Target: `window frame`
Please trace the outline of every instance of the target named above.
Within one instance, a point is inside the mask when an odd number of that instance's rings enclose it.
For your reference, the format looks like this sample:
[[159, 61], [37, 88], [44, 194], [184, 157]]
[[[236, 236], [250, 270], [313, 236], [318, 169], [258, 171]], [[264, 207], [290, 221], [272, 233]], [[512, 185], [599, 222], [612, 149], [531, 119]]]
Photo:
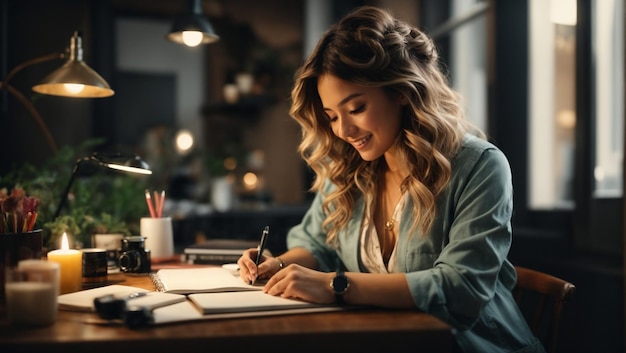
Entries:
[[[529, 49], [528, 0], [506, 2], [487, 0], [487, 53], [488, 113], [487, 134], [490, 140], [503, 151], [508, 158], [513, 174], [514, 201], [513, 230], [514, 237], [527, 237], [554, 242], [570, 253], [601, 256], [622, 261], [624, 250], [623, 197], [594, 198], [593, 193], [594, 146], [595, 138], [593, 103], [593, 65], [591, 37], [592, 0], [578, 0], [576, 36], [576, 118], [574, 174], [574, 207], [570, 209], [532, 209], [528, 206], [529, 178], [529, 132], [528, 120], [529, 106], [528, 53]], [[451, 0], [433, 8], [422, 2], [422, 19], [426, 25], [426, 30], [435, 28], [450, 18]], [[450, 46], [448, 35], [435, 39], [444, 62], [449, 62]]]
[[[489, 81], [494, 82], [491, 99], [493, 128], [492, 134], [503, 150], [509, 157], [515, 174], [514, 187], [516, 196], [514, 226], [518, 234], [552, 234], [561, 239], [565, 246], [577, 252], [623, 257], [622, 241], [623, 235], [623, 198], [593, 198], [593, 180], [595, 135], [593, 105], [593, 66], [591, 40], [591, 0], [579, 0], [576, 33], [576, 114], [577, 118], [576, 133], [574, 193], [575, 203], [573, 210], [533, 210], [528, 207], [528, 154], [526, 148], [529, 142], [529, 132], [527, 128], [528, 104], [527, 85], [528, 65], [520, 58], [526, 58], [529, 43], [527, 21], [529, 15], [526, 1], [494, 8], [495, 23], [494, 38], [495, 47], [494, 51], [495, 77]], [[519, 110], [512, 125], [509, 110]], [[521, 48], [525, 53], [512, 54]], [[501, 92], [507, 92], [508, 98], [504, 98]], [[509, 67], [517, 67], [509, 72]]]

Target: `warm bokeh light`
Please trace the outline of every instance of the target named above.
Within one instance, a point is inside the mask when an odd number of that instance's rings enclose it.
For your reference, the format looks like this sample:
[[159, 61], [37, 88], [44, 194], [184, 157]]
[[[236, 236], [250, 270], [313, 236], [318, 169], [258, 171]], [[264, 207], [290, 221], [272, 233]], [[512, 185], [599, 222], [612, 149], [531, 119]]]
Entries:
[[237, 167], [237, 160], [233, 157], [228, 157], [224, 159], [223, 164], [226, 170], [230, 171], [234, 171]]
[[557, 123], [559, 127], [566, 129], [574, 129], [576, 124], [576, 114], [574, 110], [568, 109], [563, 109], [558, 112], [557, 113]]
[[199, 45], [202, 41], [203, 37], [203, 33], [198, 31], [183, 31], [182, 34], [182, 39], [184, 44], [190, 47], [195, 47]]
[[258, 178], [256, 174], [252, 172], [247, 172], [243, 177], [243, 183], [247, 189], [251, 190], [256, 188], [258, 180]]
[[185, 130], [180, 130], [177, 134], [175, 144], [176, 144], [176, 148], [179, 154], [184, 154], [191, 150], [194, 144], [194, 140], [193, 136], [189, 131]]

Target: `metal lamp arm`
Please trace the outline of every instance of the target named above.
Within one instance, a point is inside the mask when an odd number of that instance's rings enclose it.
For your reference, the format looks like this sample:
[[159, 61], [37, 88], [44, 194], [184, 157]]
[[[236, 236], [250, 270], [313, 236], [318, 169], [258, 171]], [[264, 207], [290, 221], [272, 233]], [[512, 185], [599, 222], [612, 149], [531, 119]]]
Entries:
[[11, 70], [7, 75], [3, 81], [0, 81], [0, 90], [4, 90], [6, 85], [7, 87], [12, 77], [20, 71], [30, 66], [45, 62], [50, 61], [57, 59], [63, 59], [66, 55], [62, 53], [52, 53], [46, 55], [29, 60], [18, 65]]
[[67, 199], [69, 192], [79, 170], [80, 166], [83, 162], [92, 159], [89, 157], [83, 157], [85, 158], [78, 159], [75, 164], [72, 171], [70, 178], [62, 194], [61, 193], [61, 198], [58, 206], [53, 216], [52, 220], [56, 220], [60, 214], [61, 211]]
[[61, 53], [53, 53], [27, 61], [15, 67], [9, 72], [4, 80], [0, 82], [0, 91], [6, 90], [12, 95], [17, 98], [19, 102], [23, 105], [33, 118], [40, 129], [53, 153], [57, 153], [58, 149], [53, 137], [36, 108], [34, 106], [24, 95], [12, 86], [9, 83], [13, 76], [25, 68], [33, 65], [57, 59], [61, 59], [65, 57], [65, 55]]

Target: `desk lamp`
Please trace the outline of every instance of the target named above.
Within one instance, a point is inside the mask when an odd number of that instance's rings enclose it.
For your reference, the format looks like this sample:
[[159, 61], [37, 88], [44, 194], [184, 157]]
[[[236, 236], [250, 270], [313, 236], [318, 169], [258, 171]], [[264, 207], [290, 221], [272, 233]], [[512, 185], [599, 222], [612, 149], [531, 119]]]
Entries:
[[119, 171], [131, 173], [148, 175], [152, 173], [147, 163], [137, 156], [126, 156], [119, 154], [107, 154], [95, 153], [90, 156], [79, 158], [75, 164], [70, 178], [63, 192], [58, 206], [53, 216], [52, 220], [55, 220], [59, 215], [65, 203], [71, 187], [80, 168], [83, 163], [89, 163]]
[[201, 44], [207, 44], [215, 42], [219, 40], [219, 36], [215, 32], [211, 24], [203, 13], [200, 0], [186, 0], [186, 10], [183, 16], [176, 19], [172, 28], [167, 38], [171, 41], [191, 47], [197, 46]]
[[18, 99], [31, 115], [43, 133], [52, 151], [57, 152], [57, 146], [49, 130], [33, 104], [19, 91], [9, 84], [12, 77], [23, 69], [33, 65], [59, 59], [67, 59], [66, 63], [47, 77], [40, 83], [32, 87], [34, 91], [43, 94], [59, 96], [85, 98], [96, 98], [113, 96], [114, 92], [103, 78], [83, 61], [82, 39], [80, 33], [75, 31], [70, 41], [70, 45], [64, 53], [54, 53], [35, 58], [18, 65], [9, 72], [4, 80], [0, 81], [0, 91], [6, 90]]

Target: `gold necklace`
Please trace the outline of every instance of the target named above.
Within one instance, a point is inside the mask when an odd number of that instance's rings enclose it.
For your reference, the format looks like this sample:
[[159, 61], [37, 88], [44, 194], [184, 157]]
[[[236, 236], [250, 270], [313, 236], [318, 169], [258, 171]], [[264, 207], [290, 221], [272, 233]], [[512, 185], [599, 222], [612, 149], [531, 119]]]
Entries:
[[[391, 218], [387, 218], [384, 223], [384, 230], [390, 232], [394, 230], [395, 224], [396, 222], [394, 218], [395, 212], [395, 208], [397, 207], [397, 203], [396, 206], [392, 209]], [[382, 211], [383, 213], [385, 219], [387, 215], [387, 208], [386, 210], [387, 200], [386, 195], [381, 195], [383, 200], [383, 209]], [[399, 187], [400, 192], [403, 192], [402, 191], [401, 183]], [[393, 183], [393, 178], [392, 181]]]
[[395, 223], [395, 220], [393, 219], [387, 219], [384, 224], [384, 229], [387, 231], [393, 231]]

